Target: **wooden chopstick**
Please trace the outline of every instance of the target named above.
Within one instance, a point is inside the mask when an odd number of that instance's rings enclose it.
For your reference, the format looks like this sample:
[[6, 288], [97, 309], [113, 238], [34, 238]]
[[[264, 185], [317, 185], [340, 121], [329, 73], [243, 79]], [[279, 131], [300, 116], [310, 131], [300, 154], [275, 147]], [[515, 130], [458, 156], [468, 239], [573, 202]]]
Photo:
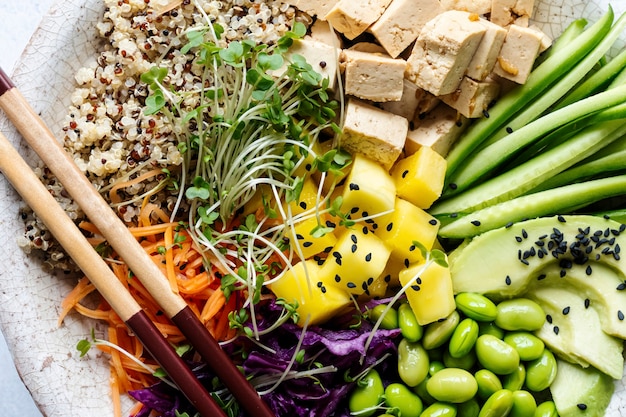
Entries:
[[124, 224], [76, 165], [39, 116], [35, 112], [4, 71], [0, 67], [0, 107], [31, 147], [35, 151], [114, 249], [124, 260], [134, 274], [158, 303], [164, 312], [181, 331], [236, 399], [241, 407], [252, 417], [274, 417], [274, 414], [262, 400], [254, 388], [234, 364], [179, 294], [173, 293], [167, 279]]
[[50, 231], [120, 317], [135, 334], [154, 358], [202, 415], [225, 416], [224, 412], [216, 403], [190, 369], [159, 331], [129, 292], [87, 240], [62, 207], [57, 202], [4, 135], [0, 132], [0, 170], [26, 202], [46, 225]]

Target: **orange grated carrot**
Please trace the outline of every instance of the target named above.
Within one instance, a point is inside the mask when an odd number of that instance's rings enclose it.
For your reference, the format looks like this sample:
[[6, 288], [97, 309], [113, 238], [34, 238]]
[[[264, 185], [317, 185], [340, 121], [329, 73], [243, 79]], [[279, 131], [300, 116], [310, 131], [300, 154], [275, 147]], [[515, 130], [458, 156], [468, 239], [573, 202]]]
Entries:
[[134, 185], [138, 184], [148, 179], [156, 176], [162, 174], [162, 169], [153, 169], [131, 180], [120, 182], [114, 185], [109, 191], [109, 197], [110, 201], [114, 204], [120, 204], [121, 200], [117, 192], [119, 190]]
[[170, 225], [165, 231], [164, 235], [165, 251], [165, 255], [166, 275], [170, 285], [171, 291], [177, 294], [179, 293], [178, 288], [176, 275], [176, 271], [174, 269], [174, 250], [173, 248], [174, 244], [173, 229]]

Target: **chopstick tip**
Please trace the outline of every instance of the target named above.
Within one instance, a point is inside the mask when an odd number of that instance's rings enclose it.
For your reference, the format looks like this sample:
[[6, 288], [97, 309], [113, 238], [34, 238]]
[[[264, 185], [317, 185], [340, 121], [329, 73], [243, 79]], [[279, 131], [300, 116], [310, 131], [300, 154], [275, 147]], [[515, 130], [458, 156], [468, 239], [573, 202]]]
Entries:
[[4, 95], [4, 93], [14, 88], [14, 84], [13, 83], [9, 77], [0, 66], [0, 96]]

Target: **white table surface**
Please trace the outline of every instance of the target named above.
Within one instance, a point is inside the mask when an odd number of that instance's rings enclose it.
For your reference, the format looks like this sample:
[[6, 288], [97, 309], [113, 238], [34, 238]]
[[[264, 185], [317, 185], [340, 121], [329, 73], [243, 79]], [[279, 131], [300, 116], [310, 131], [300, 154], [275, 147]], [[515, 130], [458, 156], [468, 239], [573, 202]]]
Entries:
[[[0, 0], [0, 9], [0, 66], [6, 72], [10, 74], [34, 31], [54, 0]], [[4, 417], [41, 417], [28, 392], [16, 372], [11, 354], [8, 350], [4, 338], [0, 333], [0, 414]]]

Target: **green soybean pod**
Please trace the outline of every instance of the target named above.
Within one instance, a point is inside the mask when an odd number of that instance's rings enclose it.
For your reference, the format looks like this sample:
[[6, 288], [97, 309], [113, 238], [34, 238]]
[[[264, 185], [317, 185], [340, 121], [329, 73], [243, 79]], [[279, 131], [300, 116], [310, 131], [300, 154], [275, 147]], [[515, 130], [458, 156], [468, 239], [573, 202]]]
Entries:
[[402, 303], [398, 308], [398, 324], [401, 331], [402, 336], [406, 339], [411, 342], [416, 342], [420, 340], [423, 335], [423, 327], [418, 323], [415, 315], [412, 309], [408, 303]]
[[506, 332], [500, 328], [493, 322], [479, 322], [479, 336], [485, 334], [489, 334], [494, 336], [502, 340]]
[[457, 308], [461, 311], [468, 317], [481, 322], [490, 322], [496, 319], [497, 311], [496, 304], [482, 294], [470, 292], [463, 292], [456, 295], [455, 300]]
[[497, 375], [491, 371], [487, 369], [481, 369], [475, 372], [474, 376], [478, 385], [477, 396], [484, 400], [490, 397], [491, 395], [500, 390], [503, 389], [502, 383]]
[[475, 346], [476, 353], [478, 360], [484, 368], [488, 369], [499, 375], [506, 375], [516, 370], [520, 362], [519, 354], [513, 347], [507, 344], [502, 340], [490, 335], [482, 335], [477, 340]]
[[448, 341], [460, 321], [460, 316], [455, 309], [447, 318], [428, 324], [425, 329], [422, 342], [425, 349], [429, 350], [437, 348], [441, 346]]
[[494, 323], [504, 330], [512, 331], [521, 330], [534, 331], [540, 329], [544, 324], [546, 317], [545, 312], [538, 303], [526, 298], [518, 298], [507, 300], [500, 302], [497, 306], [497, 315]]
[[504, 342], [515, 348], [519, 355], [522, 361], [530, 361], [540, 357], [545, 347], [544, 342], [538, 337], [526, 331], [518, 331], [514, 332], [510, 332], [503, 337]]
[[539, 404], [538, 404], [533, 417], [559, 417], [554, 401], [545, 401]]
[[431, 376], [427, 383], [427, 389], [430, 395], [439, 401], [454, 403], [461, 403], [469, 400], [476, 395], [478, 388], [477, 382], [472, 374], [465, 370], [457, 368], [445, 368]]
[[423, 410], [423, 404], [421, 398], [404, 385], [400, 383], [390, 383], [385, 390], [385, 402], [388, 407], [396, 408], [402, 417], [419, 417]]
[[387, 304], [377, 304], [374, 308], [370, 310], [369, 315], [371, 321], [376, 322], [380, 319], [381, 315], [383, 317], [379, 328], [390, 330], [399, 328], [398, 319], [398, 311], [394, 308], [390, 308], [385, 312], [388, 306]]
[[372, 416], [377, 410], [378, 405], [382, 403], [384, 395], [384, 387], [379, 374], [375, 369], [371, 369], [360, 379], [358, 381], [356, 386], [350, 395], [349, 400], [349, 408], [352, 413], [367, 417]]
[[526, 378], [526, 369], [524, 363], [520, 363], [515, 371], [502, 377], [502, 383], [503, 387], [512, 391], [520, 390], [523, 386]]
[[545, 348], [540, 357], [527, 363], [526, 368], [526, 376], [525, 383], [529, 390], [539, 392], [549, 387], [555, 379], [557, 372], [557, 363], [555, 358], [551, 351]]
[[474, 350], [472, 350], [465, 355], [459, 358], [455, 358], [451, 356], [449, 352], [446, 349], [443, 356], [443, 363], [445, 367], [452, 368], [459, 368], [469, 370], [473, 368], [477, 360], [476, 355]]
[[513, 393], [509, 390], [505, 389], [501, 389], [490, 396], [485, 402], [479, 414], [479, 417], [506, 417], [512, 409], [513, 403]]
[[442, 402], [436, 402], [424, 409], [420, 417], [457, 417], [457, 409], [456, 405], [448, 403]]
[[414, 387], [420, 383], [429, 373], [429, 357], [427, 352], [419, 342], [410, 342], [406, 339], [403, 338], [398, 345], [398, 372], [401, 379], [405, 384], [411, 387]]
[[536, 411], [537, 407], [536, 401], [534, 397], [530, 392], [523, 390], [517, 390], [513, 392], [513, 404], [510, 412], [508, 417], [533, 417]]
[[464, 318], [457, 326], [454, 330], [450, 338], [448, 346], [448, 350], [451, 356], [455, 358], [460, 358], [468, 354], [473, 348], [478, 336], [479, 328], [477, 322], [470, 318]]
[[473, 398], [457, 405], [457, 417], [478, 417], [480, 410], [480, 405], [476, 399], [477, 398]]

